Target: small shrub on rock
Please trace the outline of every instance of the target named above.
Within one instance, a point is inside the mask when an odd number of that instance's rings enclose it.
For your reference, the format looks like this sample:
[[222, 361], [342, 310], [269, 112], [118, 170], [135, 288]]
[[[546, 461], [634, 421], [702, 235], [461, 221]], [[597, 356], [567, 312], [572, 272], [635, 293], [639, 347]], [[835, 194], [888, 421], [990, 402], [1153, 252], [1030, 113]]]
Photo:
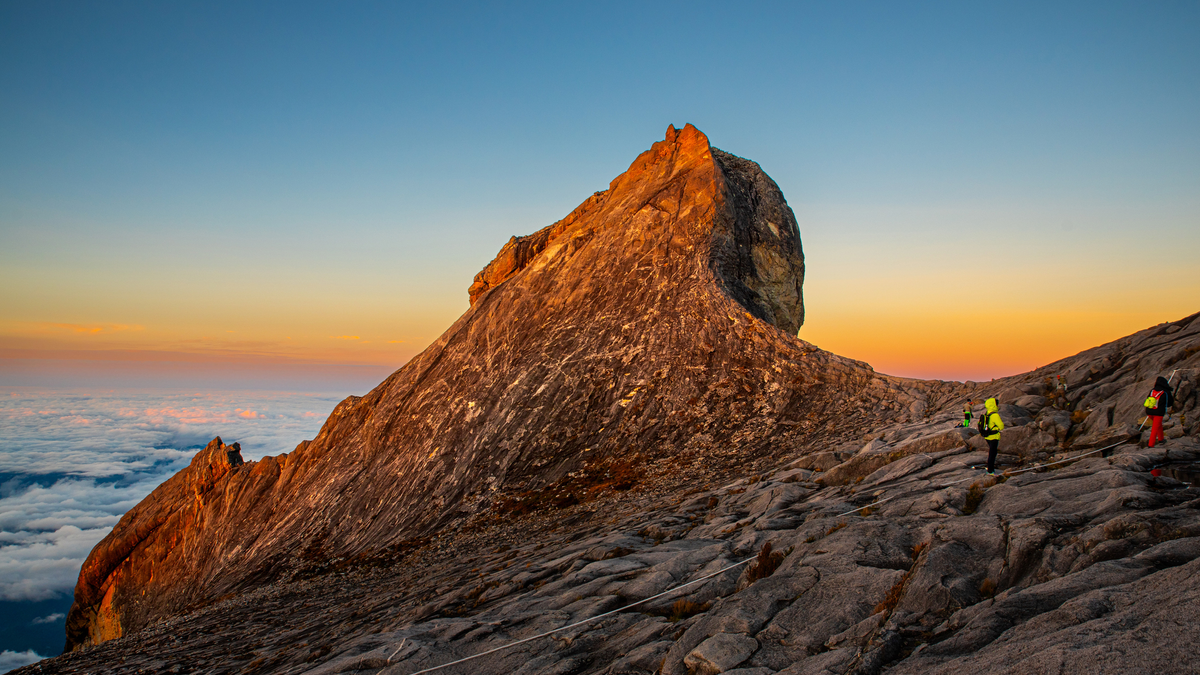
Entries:
[[778, 568], [785, 556], [783, 552], [774, 551], [771, 543], [766, 541], [763, 545], [756, 559], [751, 565], [747, 573], [748, 581], [751, 583], [769, 576]]
[[668, 620], [675, 623], [700, 613], [707, 611], [710, 607], [711, 603], [697, 603], [684, 599], [680, 599], [672, 604]]
[[969, 515], [975, 512], [983, 499], [985, 491], [981, 484], [975, 483], [969, 488], [962, 511], [963, 515]]

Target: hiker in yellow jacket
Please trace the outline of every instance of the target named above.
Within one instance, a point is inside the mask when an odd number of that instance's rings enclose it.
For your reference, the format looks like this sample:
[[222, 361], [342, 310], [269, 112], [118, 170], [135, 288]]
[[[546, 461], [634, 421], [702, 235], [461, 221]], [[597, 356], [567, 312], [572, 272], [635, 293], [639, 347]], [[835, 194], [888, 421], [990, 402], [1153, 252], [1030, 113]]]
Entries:
[[995, 476], [995, 461], [998, 450], [998, 444], [1004, 424], [998, 410], [998, 405], [995, 397], [985, 400], [985, 412], [979, 423], [979, 430], [988, 445], [989, 450], [987, 466], [987, 473]]

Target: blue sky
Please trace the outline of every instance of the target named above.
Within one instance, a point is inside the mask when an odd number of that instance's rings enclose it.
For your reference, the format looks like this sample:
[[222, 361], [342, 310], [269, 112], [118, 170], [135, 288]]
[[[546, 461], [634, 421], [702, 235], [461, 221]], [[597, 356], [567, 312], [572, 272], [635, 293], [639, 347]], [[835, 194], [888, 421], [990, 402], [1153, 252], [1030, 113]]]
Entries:
[[[248, 388], [362, 393], [429, 344], [466, 309], [468, 284], [507, 239], [551, 224], [609, 182], [671, 125], [696, 124], [718, 148], [755, 160], [779, 183], [799, 219], [807, 259], [805, 340], [897, 375], [980, 380], [1025, 370], [1200, 308], [1200, 6], [1197, 2], [983, 3], [944, 2], [740, 3], [66, 2], [9, 0], [0, 4], [0, 387], [6, 387], [4, 434], [27, 444], [0, 449], [4, 464], [18, 462], [28, 443], [40, 443], [34, 466], [6, 468], [0, 587], [36, 580], [37, 590], [0, 599], [26, 611], [20, 630], [43, 635], [36, 643], [6, 632], [0, 669], [32, 660], [61, 636], [61, 614], [79, 561], [114, 519], [214, 433], [240, 433], [255, 453], [274, 453], [312, 435], [336, 396], [312, 404], [298, 394], [245, 393]], [[93, 460], [114, 454], [104, 440], [140, 434], [107, 479], [62, 469], [90, 428]], [[196, 387], [185, 392], [99, 393], [100, 387]], [[40, 563], [42, 553], [71, 563], [58, 569]]]
[[[951, 377], [1007, 375], [1200, 308], [1200, 282], [1182, 283], [1147, 304], [1139, 285], [1144, 269], [1157, 266], [1176, 279], [1197, 277], [1200, 214], [1200, 6], [1195, 3], [638, 3], [568, 4], [10, 2], [0, 5], [0, 297], [0, 349], [10, 358], [101, 358], [147, 352], [398, 366], [430, 342], [465, 309], [469, 280], [511, 235], [529, 233], [558, 219], [618, 174], [670, 124], [694, 123], [720, 148], [758, 161], [783, 189], [799, 218], [808, 261], [806, 339], [898, 374]], [[1012, 325], [1038, 328], [992, 338], [976, 337], [981, 297], [997, 297]], [[883, 321], [915, 337], [935, 326], [961, 349], [909, 340], [886, 344], [868, 336]]]

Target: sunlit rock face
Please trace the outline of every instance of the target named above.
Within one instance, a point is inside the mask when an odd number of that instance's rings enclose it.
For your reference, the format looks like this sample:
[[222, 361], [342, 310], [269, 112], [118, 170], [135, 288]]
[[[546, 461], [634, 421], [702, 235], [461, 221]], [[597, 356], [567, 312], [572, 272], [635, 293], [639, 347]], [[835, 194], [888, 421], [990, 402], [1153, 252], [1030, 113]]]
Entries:
[[517, 506], [575, 502], [694, 464], [712, 467], [812, 446], [822, 439], [862, 432], [880, 422], [918, 414], [938, 386], [878, 376], [867, 365], [828, 354], [794, 337], [804, 318], [802, 291], [804, 263], [797, 221], [774, 182], [754, 163], [712, 148], [704, 134], [690, 126], [671, 129], [621, 175], [558, 223], [508, 243], [470, 286], [471, 308], [433, 344], [364, 397], [349, 397], [335, 409], [316, 438], [279, 457], [230, 467], [223, 448], [214, 445], [130, 512], [92, 553], [82, 570], [68, 624], [68, 648], [97, 643], [235, 592], [401, 544]]
[[[1020, 375], [979, 383], [916, 381], [877, 375], [867, 366], [817, 350], [791, 334], [802, 319], [800, 246], [794, 220], [773, 183], [752, 163], [711, 149], [698, 130], [669, 131], [610, 186], [558, 224], [508, 244], [472, 285], [472, 307], [436, 343], [366, 396], [343, 400], [316, 437], [288, 455], [240, 465], [240, 452], [217, 439], [126, 516], [84, 564], [68, 624], [68, 648], [100, 643], [27, 668], [40, 673], [157, 672], [167, 668], [222, 673], [419, 672], [478, 655], [456, 669], [481, 675], [754, 673], [1185, 672], [1200, 629], [1200, 487], [1194, 485], [1200, 460], [1200, 314], [1162, 324]], [[964, 403], [995, 396], [1005, 423], [997, 460], [1005, 476], [986, 476], [987, 443], [962, 421]], [[1143, 401], [1158, 376], [1170, 377], [1175, 391], [1163, 447], [1144, 448]]]

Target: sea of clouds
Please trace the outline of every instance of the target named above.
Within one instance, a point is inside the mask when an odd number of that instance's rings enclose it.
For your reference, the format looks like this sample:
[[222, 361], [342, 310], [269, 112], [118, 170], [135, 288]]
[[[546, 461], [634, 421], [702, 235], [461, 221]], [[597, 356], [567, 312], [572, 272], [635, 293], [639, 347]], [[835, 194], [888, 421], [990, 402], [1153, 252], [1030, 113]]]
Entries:
[[[184, 393], [176, 391], [51, 391], [32, 388], [0, 387], [0, 600], [6, 607], [68, 605], [82, 564], [90, 550], [105, 536], [125, 513], [167, 478], [190, 462], [193, 455], [217, 435], [227, 443], [240, 442], [247, 461], [291, 451], [300, 441], [313, 438], [342, 395], [274, 392]], [[14, 636], [51, 630], [61, 642], [64, 616], [61, 611], [16, 619], [0, 617], [0, 673], [43, 658]], [[22, 626], [3, 625], [18, 619]]]

